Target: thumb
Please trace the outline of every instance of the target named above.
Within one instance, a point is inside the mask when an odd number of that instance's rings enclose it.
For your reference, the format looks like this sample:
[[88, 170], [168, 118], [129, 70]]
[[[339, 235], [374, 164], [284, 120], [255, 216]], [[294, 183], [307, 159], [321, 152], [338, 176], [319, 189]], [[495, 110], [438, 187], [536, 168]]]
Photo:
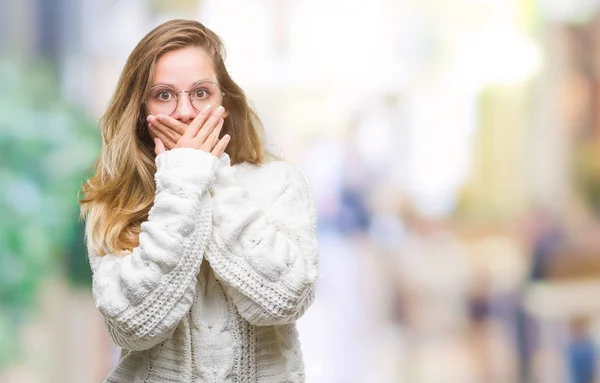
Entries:
[[155, 139], [154, 137], [155, 146], [154, 150], [156, 155], [158, 156], [160, 154], [166, 151], [165, 147], [163, 143], [160, 139], [161, 138], [156, 137]]

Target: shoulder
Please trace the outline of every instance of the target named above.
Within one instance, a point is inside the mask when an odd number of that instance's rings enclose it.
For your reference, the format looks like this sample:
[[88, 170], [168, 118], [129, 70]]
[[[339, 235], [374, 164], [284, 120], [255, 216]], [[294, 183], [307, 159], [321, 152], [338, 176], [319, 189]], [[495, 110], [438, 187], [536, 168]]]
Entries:
[[240, 183], [248, 192], [250, 197], [269, 202], [276, 200], [283, 196], [309, 202], [312, 200], [312, 188], [304, 172], [296, 165], [290, 162], [278, 160], [259, 165], [255, 165], [244, 163], [235, 166], [236, 173], [236, 177]]
[[280, 184], [282, 185], [290, 183], [308, 186], [308, 180], [305, 174], [300, 167], [290, 162], [281, 160], [277, 160], [258, 165], [254, 165], [246, 163], [239, 164], [235, 166], [238, 178], [250, 181], [261, 181], [272, 184]]

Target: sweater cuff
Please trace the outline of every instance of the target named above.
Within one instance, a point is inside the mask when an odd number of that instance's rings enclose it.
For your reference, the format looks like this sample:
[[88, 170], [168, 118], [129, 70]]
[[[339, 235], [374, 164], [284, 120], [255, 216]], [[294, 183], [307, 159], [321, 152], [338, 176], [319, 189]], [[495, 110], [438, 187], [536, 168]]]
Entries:
[[186, 193], [190, 189], [204, 191], [204, 189], [212, 183], [215, 177], [215, 172], [219, 164], [218, 159], [212, 154], [199, 149], [187, 148], [176, 148], [157, 155], [155, 161], [156, 161], [157, 171], [155, 177], [157, 187], [160, 191], [170, 189], [177, 194]]

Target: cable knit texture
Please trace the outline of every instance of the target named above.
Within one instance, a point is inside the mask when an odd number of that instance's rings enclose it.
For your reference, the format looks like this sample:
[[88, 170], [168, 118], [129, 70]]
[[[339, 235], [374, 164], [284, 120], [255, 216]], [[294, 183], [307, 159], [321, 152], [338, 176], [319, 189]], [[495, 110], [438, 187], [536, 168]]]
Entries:
[[312, 192], [304, 175], [293, 165], [279, 160], [256, 167], [247, 163], [231, 166], [226, 153], [219, 159], [200, 150], [178, 148], [157, 156], [156, 197], [147, 222], [142, 223], [139, 246], [126, 255], [107, 255], [99, 257], [88, 247], [90, 262], [93, 272], [93, 291], [96, 304], [104, 318], [110, 336], [122, 349], [119, 363], [105, 381], [114, 383], [149, 382], [304, 382], [304, 369], [295, 322], [312, 303], [317, 272], [316, 218]]

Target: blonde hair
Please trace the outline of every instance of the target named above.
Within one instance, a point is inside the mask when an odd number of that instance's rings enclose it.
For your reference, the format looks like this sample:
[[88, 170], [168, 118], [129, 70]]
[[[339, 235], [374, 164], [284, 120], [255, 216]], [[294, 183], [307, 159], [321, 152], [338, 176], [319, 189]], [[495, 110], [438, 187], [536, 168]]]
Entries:
[[223, 106], [230, 112], [224, 123], [222, 134], [229, 134], [231, 138], [226, 150], [233, 164], [246, 162], [258, 165], [264, 161], [264, 155], [261, 137], [263, 129], [259, 118], [249, 105], [244, 92], [230, 77], [224, 64], [225, 51], [222, 40], [212, 31], [200, 23], [192, 20], [171, 20], [160, 25], [148, 33], [136, 46], [127, 60], [108, 108], [100, 123], [102, 142], [100, 154], [93, 166], [94, 174], [81, 188], [82, 197], [79, 201], [82, 219], [86, 220], [86, 238], [88, 245], [99, 255], [125, 253], [138, 246], [142, 222], [146, 221], [155, 196], [154, 175], [156, 171], [154, 145], [146, 125], [143, 101], [152, 81], [157, 60], [165, 53], [190, 46], [198, 46], [204, 48], [212, 59], [218, 82], [224, 93]]

